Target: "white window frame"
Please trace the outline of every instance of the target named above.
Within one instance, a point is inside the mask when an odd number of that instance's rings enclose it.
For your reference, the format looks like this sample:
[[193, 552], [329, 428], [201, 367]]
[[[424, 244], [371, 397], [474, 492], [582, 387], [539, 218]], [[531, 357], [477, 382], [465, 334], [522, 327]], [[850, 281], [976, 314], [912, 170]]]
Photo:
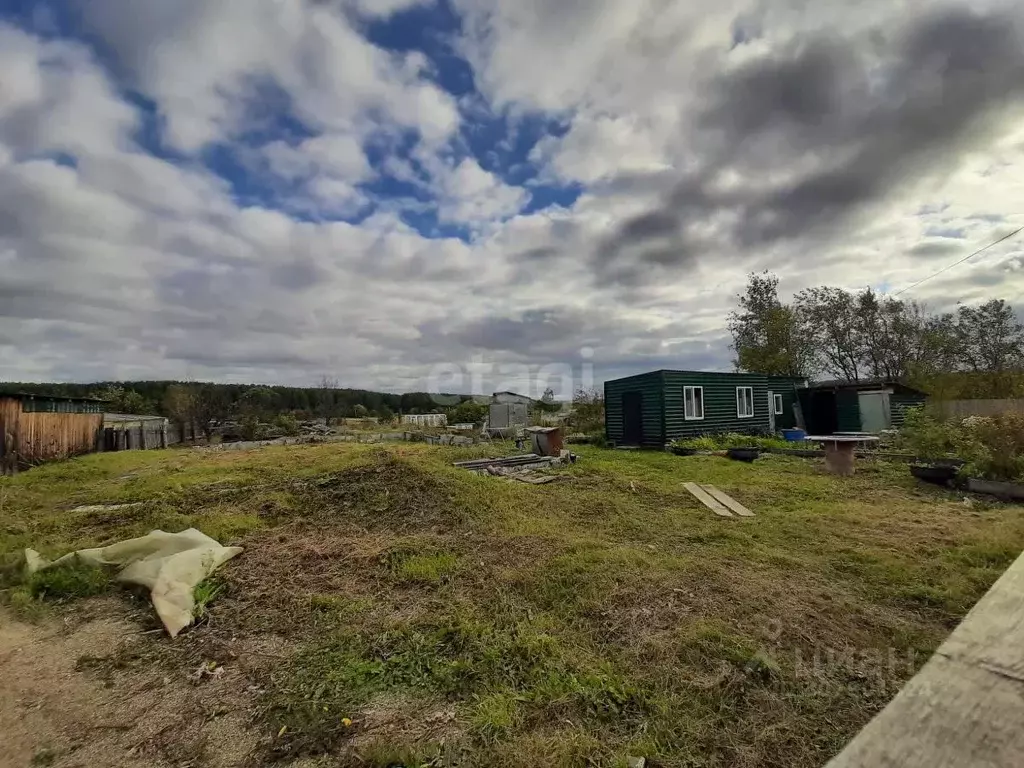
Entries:
[[774, 407], [774, 415], [784, 415], [784, 402], [782, 394], [774, 393], [773, 397]]
[[[748, 418], [754, 418], [755, 413], [754, 396], [753, 386], [741, 386], [736, 388], [736, 396], [737, 418], [745, 419]], [[746, 399], [744, 396], [741, 401], [741, 393], [749, 391], [750, 413], [743, 413], [741, 409], [741, 403], [745, 403]]]
[[[704, 391], [702, 386], [683, 386], [683, 393], [684, 415], [684, 421], [693, 421], [704, 420], [705, 416]], [[698, 416], [696, 412], [696, 399], [693, 395], [698, 389], [701, 393], [700, 402], [700, 415]], [[687, 394], [689, 390], [690, 396], [690, 400], [693, 404], [694, 415], [687, 415]]]

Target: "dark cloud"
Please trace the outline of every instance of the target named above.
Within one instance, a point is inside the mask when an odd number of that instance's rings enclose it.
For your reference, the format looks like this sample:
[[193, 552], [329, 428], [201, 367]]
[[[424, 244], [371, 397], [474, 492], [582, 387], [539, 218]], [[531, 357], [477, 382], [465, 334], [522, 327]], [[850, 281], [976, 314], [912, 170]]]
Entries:
[[[660, 268], [678, 269], [709, 252], [753, 252], [779, 241], [832, 234], [851, 214], [947, 162], [964, 143], [995, 127], [989, 117], [1024, 98], [1024, 51], [1017, 18], [950, 9], [918, 18], [898, 35], [875, 32], [857, 41], [830, 36], [795, 41], [790, 47], [714, 77], [707, 84], [709, 99], [696, 121], [696, 145], [705, 159], [701, 168], [682, 179], [657, 208], [625, 221], [595, 253], [599, 280], [616, 279], [627, 285], [662, 280]], [[725, 172], [750, 182], [726, 185], [719, 184]], [[710, 241], [705, 234], [708, 222], [724, 222]]]
[[935, 258], [950, 257], [963, 251], [963, 245], [955, 242], [951, 242], [947, 239], [942, 240], [931, 240], [922, 242], [907, 250], [907, 254], [914, 257], [928, 259]]
[[466, 348], [493, 351], [506, 351], [532, 357], [536, 355], [563, 349], [567, 343], [575, 345], [577, 349], [586, 343], [586, 324], [584, 315], [557, 309], [537, 309], [524, 312], [519, 317], [489, 316], [464, 323], [446, 336]]

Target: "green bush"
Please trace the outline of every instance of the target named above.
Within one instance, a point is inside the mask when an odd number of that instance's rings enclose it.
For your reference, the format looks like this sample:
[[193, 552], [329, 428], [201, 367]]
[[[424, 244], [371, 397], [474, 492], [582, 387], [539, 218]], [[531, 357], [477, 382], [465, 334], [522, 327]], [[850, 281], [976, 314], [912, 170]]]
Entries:
[[926, 461], [931, 461], [957, 456], [959, 450], [962, 446], [962, 436], [955, 424], [940, 421], [929, 411], [923, 408], [913, 408], [906, 411], [904, 424], [900, 431], [897, 443], [899, 448], [907, 451]]
[[1003, 413], [988, 417], [970, 417], [964, 420], [954, 432], [959, 456], [967, 462], [960, 473], [966, 476], [998, 481], [1024, 481], [1024, 414], [1014, 413]]
[[299, 434], [300, 430], [298, 420], [292, 415], [283, 413], [276, 416], [273, 422], [273, 427], [282, 434], [286, 436], [294, 436]]

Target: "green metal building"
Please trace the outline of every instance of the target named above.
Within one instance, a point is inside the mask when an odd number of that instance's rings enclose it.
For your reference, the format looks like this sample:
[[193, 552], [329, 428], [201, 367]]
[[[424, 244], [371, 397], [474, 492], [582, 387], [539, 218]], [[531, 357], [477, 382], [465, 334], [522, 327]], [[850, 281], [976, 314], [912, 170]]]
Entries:
[[819, 435], [847, 432], [877, 433], [903, 424], [906, 412], [910, 408], [922, 406], [926, 403], [927, 393], [885, 378], [854, 381], [832, 381], [816, 382], [799, 391], [799, 401], [809, 433]]
[[797, 399], [797, 388], [804, 380], [787, 377], [770, 377], [759, 374], [661, 370], [605, 382], [606, 437], [615, 444], [660, 448], [674, 439], [726, 432], [753, 434], [768, 434], [795, 424], [794, 405]]

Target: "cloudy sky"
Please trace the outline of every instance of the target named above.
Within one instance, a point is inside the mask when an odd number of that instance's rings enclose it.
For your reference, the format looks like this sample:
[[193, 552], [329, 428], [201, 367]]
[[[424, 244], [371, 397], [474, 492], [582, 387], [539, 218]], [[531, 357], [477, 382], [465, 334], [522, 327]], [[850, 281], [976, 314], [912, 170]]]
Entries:
[[[786, 294], [817, 284], [896, 291], [1024, 224], [1024, 7], [1019, 2], [904, 0], [264, 0], [0, 0], [0, 380], [191, 379], [313, 385], [325, 373], [348, 385], [395, 391], [472, 386], [451, 380], [451, 371], [494, 366], [490, 384], [509, 383], [500, 366], [580, 365], [586, 347], [598, 380], [653, 368], [729, 368], [725, 317], [749, 270], [772, 269]], [[906, 294], [938, 309], [1000, 297], [1024, 304], [1024, 236], [1008, 242]]]

